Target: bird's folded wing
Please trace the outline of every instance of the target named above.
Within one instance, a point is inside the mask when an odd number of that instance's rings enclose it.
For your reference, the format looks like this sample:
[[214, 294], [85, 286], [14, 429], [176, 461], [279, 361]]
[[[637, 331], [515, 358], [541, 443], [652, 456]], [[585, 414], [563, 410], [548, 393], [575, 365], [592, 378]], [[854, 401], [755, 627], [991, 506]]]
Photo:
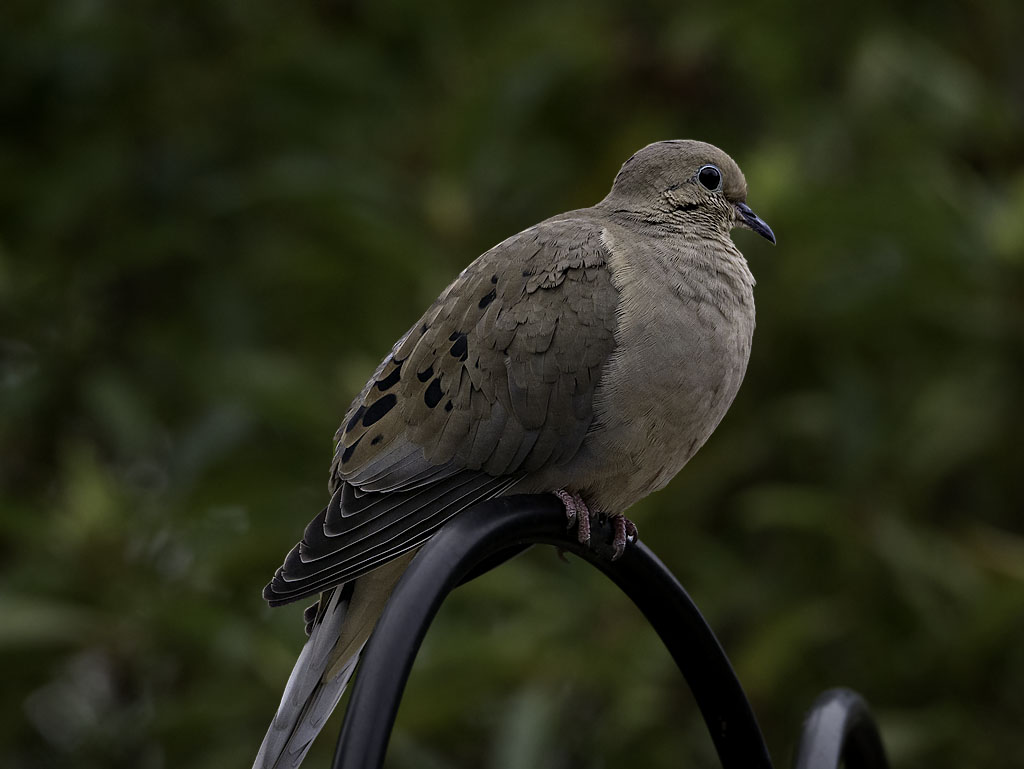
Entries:
[[618, 295], [611, 279], [600, 228], [590, 220], [566, 217], [542, 223], [499, 244], [466, 268], [391, 351], [351, 407], [336, 436], [338, 443], [331, 473], [332, 502], [308, 525], [303, 541], [291, 551], [264, 595], [273, 604], [290, 602], [351, 579], [420, 544], [454, 514], [481, 500], [500, 495], [526, 474], [573, 458], [594, 421], [593, 397], [603, 366], [613, 350]]

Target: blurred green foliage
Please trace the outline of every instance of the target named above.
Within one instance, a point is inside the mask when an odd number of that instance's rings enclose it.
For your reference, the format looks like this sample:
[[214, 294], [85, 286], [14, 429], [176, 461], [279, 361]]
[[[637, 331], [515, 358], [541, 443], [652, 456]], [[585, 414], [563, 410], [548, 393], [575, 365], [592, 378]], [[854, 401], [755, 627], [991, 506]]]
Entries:
[[[335, 423], [385, 351], [460, 268], [493, 243], [549, 215], [601, 199], [623, 159], [650, 140], [697, 137], [725, 147], [746, 169], [752, 206], [776, 229], [779, 247], [736, 233], [758, 279], [759, 324], [746, 385], [715, 437], [671, 486], [634, 509], [643, 537], [679, 575], [719, 632], [755, 705], [778, 765], [785, 766], [804, 710], [824, 687], [849, 684], [870, 699], [899, 767], [1000, 766], [1024, 753], [1024, 408], [1024, 14], [1019, 2], [820, 3], [534, 2], [143, 2], [7, 0], [0, 14], [0, 765], [8, 768], [249, 766], [302, 641], [301, 606], [269, 611], [259, 591], [323, 501]], [[537, 550], [459, 591], [444, 609], [418, 660], [389, 753], [389, 767], [715, 766], [709, 739], [673, 664], [638, 614], [598, 573]], [[331, 722], [308, 764], [326, 766], [337, 727]]]

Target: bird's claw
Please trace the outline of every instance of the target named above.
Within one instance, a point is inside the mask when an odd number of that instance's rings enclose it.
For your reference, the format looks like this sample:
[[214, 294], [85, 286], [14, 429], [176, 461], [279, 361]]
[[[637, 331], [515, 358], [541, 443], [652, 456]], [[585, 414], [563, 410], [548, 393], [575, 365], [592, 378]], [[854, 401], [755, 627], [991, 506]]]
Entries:
[[615, 561], [622, 557], [626, 546], [629, 542], [635, 542], [638, 537], [638, 532], [637, 528], [633, 522], [621, 514], [614, 514], [610, 518], [614, 531], [612, 543], [613, 549], [612, 561]]
[[565, 509], [568, 531], [576, 526], [578, 541], [582, 544], [589, 543], [591, 535], [590, 512], [588, 507], [580, 495], [560, 489], [553, 493], [562, 503]]

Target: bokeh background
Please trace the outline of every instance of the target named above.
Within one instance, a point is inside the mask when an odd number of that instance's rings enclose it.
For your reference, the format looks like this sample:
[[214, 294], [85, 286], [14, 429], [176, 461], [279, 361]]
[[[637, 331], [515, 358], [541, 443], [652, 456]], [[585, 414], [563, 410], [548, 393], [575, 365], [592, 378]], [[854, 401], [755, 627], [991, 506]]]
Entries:
[[[752, 206], [776, 229], [778, 248], [740, 230], [735, 235], [757, 276], [758, 326], [747, 382], [721, 428], [675, 483], [633, 509], [644, 539], [678, 574], [715, 626], [750, 695], [778, 766], [787, 766], [803, 712], [826, 686], [851, 685], [871, 700], [897, 767], [1009, 766], [1024, 756], [1024, 67], [1019, 45], [1024, 16], [1019, 1], [893, 3], [865, 0], [682, 4], [677, 2], [139, 2], [6, 0], [0, 13], [0, 764], [8, 769], [249, 766], [303, 639], [300, 605], [268, 610], [259, 591], [324, 500], [334, 427], [376, 363], [460, 267], [500, 239], [549, 215], [600, 200], [622, 161], [650, 140], [699, 137], [727, 149], [747, 172]], [[691, 697], [650, 628], [600, 574], [539, 549], [459, 591], [443, 610], [419, 657], [391, 745], [389, 768], [716, 766]], [[307, 765], [327, 766], [339, 722], [333, 719]]]

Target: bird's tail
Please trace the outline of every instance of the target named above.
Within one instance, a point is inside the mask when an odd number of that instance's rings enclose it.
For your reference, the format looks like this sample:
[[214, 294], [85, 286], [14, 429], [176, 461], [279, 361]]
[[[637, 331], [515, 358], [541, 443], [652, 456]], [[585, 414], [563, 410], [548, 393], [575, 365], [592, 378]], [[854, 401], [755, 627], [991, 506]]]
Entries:
[[408, 553], [355, 580], [324, 594], [308, 639], [291, 673], [278, 708], [256, 758], [253, 769], [293, 769], [300, 764], [341, 697], [355, 668], [360, 653], [379, 617], [390, 594], [413, 554]]

